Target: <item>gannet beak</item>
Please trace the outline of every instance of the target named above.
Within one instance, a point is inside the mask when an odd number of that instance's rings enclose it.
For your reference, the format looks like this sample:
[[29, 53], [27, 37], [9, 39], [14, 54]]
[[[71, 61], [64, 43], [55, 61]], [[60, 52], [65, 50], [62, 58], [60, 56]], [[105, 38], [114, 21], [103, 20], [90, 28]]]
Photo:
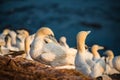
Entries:
[[105, 48], [103, 46], [99, 46], [100, 51], [101, 50]]
[[88, 34], [92, 33], [90, 32], [92, 31], [87, 31]]
[[53, 35], [49, 35], [45, 38], [44, 39], [46, 43], [52, 42], [57, 43], [58, 43], [56, 39]]

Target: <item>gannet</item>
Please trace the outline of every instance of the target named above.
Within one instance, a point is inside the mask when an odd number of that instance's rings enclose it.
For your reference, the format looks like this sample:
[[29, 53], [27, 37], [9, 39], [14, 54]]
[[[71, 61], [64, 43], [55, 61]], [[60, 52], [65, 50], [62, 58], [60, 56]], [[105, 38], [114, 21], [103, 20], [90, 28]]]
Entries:
[[11, 44], [12, 46], [16, 46], [16, 37], [17, 35], [15, 31], [13, 30], [8, 29], [4, 29], [2, 34], [6, 36], [9, 34], [12, 40]]
[[70, 48], [69, 47], [66, 41], [66, 37], [64, 36], [62, 36], [59, 40], [59, 44], [64, 47], [66, 48]]
[[[46, 27], [43, 27], [39, 29], [36, 33], [33, 41], [31, 45], [30, 54], [33, 59], [45, 64], [49, 65], [57, 69], [65, 68], [69, 69], [67, 68], [71, 69], [69, 68], [73, 68], [76, 66], [72, 66], [70, 65], [74, 64], [74, 59], [72, 62], [71, 60], [73, 59], [69, 59], [71, 61], [68, 61], [68, 56], [69, 58], [74, 54], [71, 54], [67, 53], [67, 51], [61, 46], [60, 46], [54, 37], [54, 34], [51, 29], [50, 29]], [[67, 55], [69, 54], [69, 56]]]
[[95, 62], [94, 66], [91, 68], [91, 72], [90, 75], [92, 78], [96, 78], [97, 77], [102, 76], [105, 70], [106, 66], [105, 62], [105, 58], [104, 57], [100, 57], [100, 55], [98, 51], [99, 50], [101, 50], [105, 48], [103, 46], [95, 45], [97, 44], [93, 45], [91, 50], [93, 55], [93, 61]]
[[25, 50], [25, 38], [29, 36], [29, 32], [28, 31], [24, 29], [19, 29], [21, 30], [17, 30], [18, 35], [17, 36], [17, 46], [19, 49], [20, 50]]
[[[119, 65], [119, 62], [118, 63], [115, 60], [117, 60], [116, 58], [117, 58], [117, 56], [116, 57], [114, 57], [114, 54], [112, 50], [107, 50], [104, 54], [107, 55], [107, 58], [106, 58], [106, 71], [105, 71], [105, 74], [115, 74], [115, 73], [120, 73], [119, 70], [116, 68], [116, 65]], [[116, 64], [117, 63], [117, 64]], [[118, 71], [117, 70], [118, 70]]]
[[[45, 55], [42, 54], [45, 52], [42, 51], [43, 47], [45, 44], [46, 43], [48, 43], [48, 40], [50, 42], [54, 41], [52, 42], [56, 42], [55, 37], [54, 39], [54, 34], [51, 29], [46, 27], [43, 27], [39, 29], [36, 33], [33, 41], [31, 45], [30, 54], [33, 59], [41, 62], [45, 62], [40, 60], [43, 58], [45, 58]], [[49, 60], [50, 59], [52, 59], [50, 57], [52, 56], [47, 56]], [[53, 49], [54, 49], [54, 48], [53, 47]], [[46, 55], [47, 55], [47, 54], [46, 53]], [[42, 57], [41, 58], [41, 56], [42, 56]]]
[[90, 52], [89, 54], [87, 50], [85, 50], [85, 42], [86, 38], [90, 32], [91, 31], [80, 31], [77, 35], [77, 53], [75, 59], [75, 67], [77, 71], [79, 71], [88, 76], [90, 76], [91, 71], [91, 67], [95, 64], [94, 63], [92, 60], [93, 59], [89, 57]]
[[17, 47], [13, 46], [11, 42], [12, 42], [12, 39], [10, 35], [7, 35], [5, 39], [6, 43], [6, 46], [4, 46], [10, 50], [15, 51], [19, 51], [19, 49]]
[[70, 65], [71, 63], [71, 67], [72, 65], [74, 70], [75, 68], [74, 62], [75, 60], [75, 56], [77, 52], [77, 49], [70, 47], [69, 46], [66, 41], [67, 41], [66, 37], [64, 36], [62, 36], [59, 40], [59, 44], [62, 46], [65, 51], [66, 55], [66, 60]]
[[101, 50], [105, 48], [102, 46], [100, 46], [96, 44], [92, 46], [91, 50], [93, 55], [93, 59], [95, 62], [101, 58], [100, 54], [99, 54], [98, 50]]

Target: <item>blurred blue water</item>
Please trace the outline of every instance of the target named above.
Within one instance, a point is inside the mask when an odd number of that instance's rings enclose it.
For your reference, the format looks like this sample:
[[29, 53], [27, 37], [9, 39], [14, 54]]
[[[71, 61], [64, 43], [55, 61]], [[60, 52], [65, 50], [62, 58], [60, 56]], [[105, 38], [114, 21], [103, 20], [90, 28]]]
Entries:
[[106, 49], [112, 49], [118, 56], [120, 53], [120, 31], [119, 33], [120, 27], [120, 18], [119, 13], [120, 15], [120, 9], [119, 0], [1, 0], [0, 3], [0, 31], [1, 33], [3, 29], [5, 26], [6, 25], [12, 25], [12, 28], [17, 29], [22, 27], [26, 28], [30, 30], [31, 34], [35, 32], [42, 26], [46, 26], [51, 28], [54, 32], [57, 39], [58, 39], [63, 35], [67, 37], [67, 42], [71, 47], [76, 46], [76, 35], [79, 31], [84, 30], [90, 30], [92, 31], [90, 35], [88, 37], [86, 43], [88, 46], [92, 46], [93, 44], [97, 44], [102, 45], [106, 47]]

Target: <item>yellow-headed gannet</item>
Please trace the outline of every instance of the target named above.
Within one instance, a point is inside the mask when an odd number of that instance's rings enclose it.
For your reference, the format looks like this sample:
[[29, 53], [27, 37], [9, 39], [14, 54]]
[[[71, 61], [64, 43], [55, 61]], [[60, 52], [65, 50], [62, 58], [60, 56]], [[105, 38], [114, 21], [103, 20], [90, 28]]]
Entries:
[[89, 76], [91, 72], [91, 68], [94, 64], [94, 61], [93, 63], [92, 58], [90, 58], [89, 54], [91, 53], [87, 53], [89, 52], [85, 49], [85, 42], [86, 38], [90, 32], [91, 31], [80, 31], [77, 35], [77, 53], [75, 59], [75, 66], [76, 70], [81, 72], [86, 75]]
[[[120, 62], [116, 62], [117, 61], [116, 58], [114, 58], [114, 54], [112, 50], [107, 50], [107, 51], [103, 53], [106, 55], [107, 55], [106, 62], [106, 69], [105, 74], [111, 74], [120, 73], [118, 69], [118, 72], [116, 66], [120, 64], [118, 63]], [[117, 65], [115, 64], [117, 63]], [[116, 60], [116, 61], [115, 61], [115, 60]]]

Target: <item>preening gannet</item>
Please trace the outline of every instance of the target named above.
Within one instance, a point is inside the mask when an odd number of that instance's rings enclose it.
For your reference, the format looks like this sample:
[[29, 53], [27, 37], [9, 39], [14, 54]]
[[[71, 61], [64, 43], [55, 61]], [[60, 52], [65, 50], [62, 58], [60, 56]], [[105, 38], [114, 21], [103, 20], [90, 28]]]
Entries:
[[[35, 37], [31, 45], [30, 54], [33, 59], [48, 65], [55, 67], [57, 69], [66, 68], [68, 69], [76, 67], [74, 66], [69, 66], [74, 64], [74, 61], [74, 60], [72, 59], [70, 59], [75, 57], [75, 55], [74, 53], [74, 57], [72, 57], [73, 53], [71, 54], [68, 53], [68, 51], [57, 43], [56, 39], [54, 38], [54, 34], [51, 29], [50, 29], [46, 27], [43, 27], [41, 28], [36, 32]], [[67, 55], [69, 54], [69, 56]], [[69, 57], [69, 61], [68, 60]], [[73, 61], [72, 61], [70, 60], [73, 60]]]
[[[116, 58], [119, 56], [114, 57], [114, 54], [112, 50], [108, 50], [103, 54], [107, 55], [106, 62], [106, 69], [105, 74], [111, 74], [120, 73], [120, 72], [117, 68], [117, 65], [119, 68], [120, 66], [118, 66], [120, 64], [118, 60]], [[117, 61], [118, 61], [118, 62], [117, 63]], [[117, 72], [117, 70], [118, 70], [118, 71]]]
[[91, 72], [91, 68], [94, 64], [95, 63], [91, 60], [93, 59], [89, 57], [90, 52], [89, 54], [88, 52], [85, 48], [85, 42], [87, 35], [91, 32], [89, 31], [82, 31], [78, 33], [77, 36], [77, 53], [75, 59], [75, 66], [76, 70], [81, 72], [86, 75], [89, 76]]
[[[41, 62], [44, 62], [46, 60], [42, 61], [41, 60], [45, 58], [45, 55], [42, 54], [46, 52], [43, 51], [43, 47], [46, 43], [51, 42], [56, 42], [55, 37], [54, 39], [54, 34], [51, 29], [50, 29], [46, 27], [43, 27], [39, 29], [36, 33], [33, 41], [31, 45], [30, 54], [33, 59]], [[51, 56], [47, 56], [48, 59], [51, 59]], [[53, 49], [54, 49], [54, 48], [53, 47]], [[46, 53], [46, 55], [47, 55], [47, 54]], [[41, 56], [42, 56], [42, 57], [41, 58]]]

